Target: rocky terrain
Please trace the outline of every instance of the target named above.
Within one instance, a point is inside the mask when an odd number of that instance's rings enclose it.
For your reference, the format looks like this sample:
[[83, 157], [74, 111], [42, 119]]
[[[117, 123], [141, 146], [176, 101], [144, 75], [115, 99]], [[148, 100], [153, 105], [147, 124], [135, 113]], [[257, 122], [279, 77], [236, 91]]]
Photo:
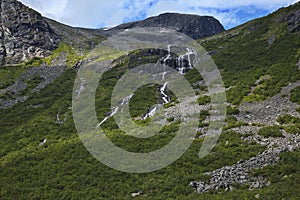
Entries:
[[240, 113], [237, 117], [238, 120], [249, 123], [255, 123], [259, 124], [272, 125], [276, 124], [276, 121], [279, 116], [284, 114], [288, 114], [293, 116], [300, 117], [299, 113], [295, 110], [298, 108], [298, 105], [289, 101], [290, 95], [290, 91], [296, 87], [300, 85], [300, 81], [290, 84], [282, 89], [281, 92], [266, 101], [250, 103], [244, 103], [239, 107]]
[[17, 64], [28, 60], [34, 57], [38, 57], [41, 58], [50, 55], [51, 51], [57, 48], [60, 41], [60, 37], [51, 29], [49, 25], [46, 21], [40, 14], [33, 10], [25, 6], [19, 2], [15, 0], [1, 0], [1, 6], [0, 11], [1, 15], [0, 22], [1, 26], [0, 31], [0, 65], [5, 64]]
[[[267, 166], [276, 164], [280, 159], [279, 155], [283, 152], [291, 152], [300, 148], [300, 133], [294, 134], [289, 134], [282, 130], [283, 136], [278, 138], [268, 137], [264, 137], [258, 134], [261, 127], [253, 125], [251, 124], [257, 124], [265, 126], [270, 126], [278, 124], [277, 120], [280, 115], [286, 114], [300, 118], [300, 114], [296, 110], [300, 106], [289, 101], [291, 90], [300, 85], [300, 81], [292, 83], [282, 89], [280, 93], [269, 99], [261, 102], [245, 103], [239, 106], [240, 114], [235, 115], [240, 122], [245, 122], [250, 125], [233, 128], [231, 130], [235, 131], [241, 134], [241, 138], [249, 143], [254, 142], [268, 148], [264, 152], [260, 153], [254, 157], [244, 161], [242, 160], [231, 166], [226, 166], [205, 174], [210, 177], [210, 182], [208, 183], [201, 181], [193, 181], [189, 185], [197, 189], [197, 192], [201, 194], [213, 190], [225, 189], [225, 191], [232, 190], [234, 189], [233, 185], [236, 184], [248, 185], [249, 189], [257, 189], [271, 185], [271, 182], [261, 176], [255, 177], [251, 176], [253, 169], [261, 169]], [[209, 109], [209, 104], [197, 109]], [[205, 132], [205, 129], [200, 129], [200, 131]], [[204, 137], [207, 135], [204, 134], [199, 137]]]
[[[19, 80], [18, 80], [12, 85], [2, 90], [0, 90], [0, 94], [5, 95], [10, 95], [9, 99], [4, 100], [0, 100], [0, 107], [3, 108], [10, 108], [17, 104], [18, 103], [26, 101], [26, 100], [30, 94], [30, 93], [34, 93], [38, 92], [54, 81], [54, 80], [62, 74], [65, 69], [65, 67], [57, 66], [42, 66], [40, 67], [36, 67], [28, 69], [27, 71], [20, 76]], [[34, 79], [39, 79], [34, 85], [30, 85], [25, 83], [30, 81]], [[22, 92], [28, 90], [25, 94], [22, 94]]]

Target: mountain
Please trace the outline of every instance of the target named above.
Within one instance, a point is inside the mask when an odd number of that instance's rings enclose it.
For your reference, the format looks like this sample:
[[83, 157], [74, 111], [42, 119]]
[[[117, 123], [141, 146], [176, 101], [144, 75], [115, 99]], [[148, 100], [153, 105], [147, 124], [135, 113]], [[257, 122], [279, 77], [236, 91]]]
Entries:
[[[194, 15], [176, 14], [167, 13], [141, 21], [133, 23], [124, 24], [107, 31], [100, 29], [92, 29], [76, 28], [64, 25], [53, 20], [45, 18], [35, 11], [15, 0], [1, 0], [1, 17], [0, 22], [1, 26], [0, 33], [0, 65], [7, 64], [17, 64], [28, 61], [34, 58], [45, 58], [50, 56], [54, 50], [58, 48], [60, 43], [65, 43], [71, 47], [76, 49], [76, 54], [81, 55], [87, 50], [90, 50], [106, 37], [131, 27], [145, 27], [154, 26], [170, 28], [186, 34], [194, 39], [198, 39], [225, 31], [223, 27], [217, 20], [212, 17], [203, 17]], [[63, 65], [66, 58], [57, 58], [58, 62], [47, 63], [53, 65]]]
[[[199, 126], [190, 148], [176, 161], [163, 169], [143, 174], [121, 172], [110, 168], [96, 160], [85, 147], [78, 136], [73, 116], [72, 92], [80, 63], [97, 63], [97, 57], [93, 60], [85, 56], [106, 37], [126, 28], [129, 24], [110, 30], [94, 30], [70, 27], [40, 16], [36, 12], [13, 1], [5, 1], [11, 11], [3, 16], [13, 16], [19, 19], [22, 15], [12, 15], [15, 7], [31, 16], [33, 21], [43, 28], [35, 33], [37, 39], [47, 35], [45, 43], [49, 42], [49, 37], [53, 39], [53, 48], [44, 46], [41, 42], [29, 43], [34, 47], [43, 49], [45, 56], [35, 57], [25, 62], [19, 61], [17, 57], [5, 55], [5, 65], [0, 67], [0, 198], [5, 199], [131, 199], [134, 195], [141, 199], [299, 199], [300, 177], [300, 31], [300, 2], [279, 10], [265, 17], [251, 21], [229, 30], [197, 40], [209, 53], [218, 67], [224, 83], [227, 97], [227, 114], [222, 134], [212, 152], [204, 158], [198, 158], [199, 151], [204, 141], [204, 137], [209, 136], [208, 129], [213, 112], [208, 89], [201, 75], [190, 66], [191, 62], [188, 58], [192, 51], [187, 49], [187, 55], [176, 55], [165, 50], [156, 49], [136, 50], [121, 56], [116, 54], [110, 68], [104, 71], [95, 93], [95, 107], [98, 120], [107, 137], [117, 146], [130, 152], [147, 153], [165, 147], [176, 135], [182, 120], [174, 113], [178, 108], [183, 116], [182, 121], [188, 121], [196, 116]], [[153, 122], [149, 119], [153, 106], [163, 105], [167, 123], [155, 136], [142, 139], [130, 136], [118, 127], [113, 116], [117, 108], [111, 109], [111, 98], [115, 85], [124, 74], [139, 65], [148, 63], [162, 63], [182, 72], [180, 76], [185, 78], [194, 90], [196, 97], [180, 101], [167, 85], [150, 84], [137, 88], [133, 95], [118, 102], [118, 109], [123, 104], [127, 104], [134, 123], [143, 127]], [[89, 79], [80, 79], [80, 89], [73, 91], [78, 95], [87, 87]], [[30, 45], [19, 32], [20, 40], [13, 39], [14, 43], [19, 42], [21, 46]], [[9, 18], [10, 22], [5, 27], [16, 26], [14, 18]], [[26, 28], [32, 32], [30, 22], [24, 23]], [[15, 44], [16, 52], [20, 52], [22, 48]], [[197, 108], [201, 113], [195, 115]], [[85, 125], [90, 119], [86, 118]]]
[[206, 37], [220, 33], [225, 30], [221, 23], [213, 17], [193, 15], [186, 14], [170, 13], [165, 13], [158, 16], [153, 17], [140, 21], [123, 24], [113, 28], [107, 30], [107, 32], [115, 33], [116, 32], [132, 28], [155, 27], [161, 27], [175, 30], [188, 36], [194, 39], [198, 39]]

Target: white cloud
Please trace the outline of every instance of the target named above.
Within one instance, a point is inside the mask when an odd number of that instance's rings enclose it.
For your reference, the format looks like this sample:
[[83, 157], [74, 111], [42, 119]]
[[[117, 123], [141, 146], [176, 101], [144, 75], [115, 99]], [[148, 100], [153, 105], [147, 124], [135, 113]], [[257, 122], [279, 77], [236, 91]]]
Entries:
[[47, 1], [33, 0], [22, 0], [20, 1], [27, 5], [28, 5], [34, 9], [40, 11], [43, 15], [51, 17], [59, 18], [63, 18], [65, 13], [66, 7], [68, 0], [51, 0]]
[[245, 19], [250, 19], [258, 17], [256, 11], [257, 10], [262, 9], [267, 12], [271, 12], [283, 6], [289, 5], [298, 1], [292, 0], [208, 0], [49, 0], [45, 1], [35, 0], [19, 0], [23, 3], [42, 13], [43, 15], [59, 21], [73, 26], [90, 27], [96, 28], [106, 26], [114, 26], [129, 20], [138, 19], [155, 15], [165, 12], [172, 12], [189, 13], [203, 15], [210, 15], [215, 17], [221, 21], [226, 27], [230, 27], [235, 26], [245, 21], [237, 13], [241, 12], [243, 9], [247, 9], [250, 5], [253, 10], [243, 11], [247, 15]]

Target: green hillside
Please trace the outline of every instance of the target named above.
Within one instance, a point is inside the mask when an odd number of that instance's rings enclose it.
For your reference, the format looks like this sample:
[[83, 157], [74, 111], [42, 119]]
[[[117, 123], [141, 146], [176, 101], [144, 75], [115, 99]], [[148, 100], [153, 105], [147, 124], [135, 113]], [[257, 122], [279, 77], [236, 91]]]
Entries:
[[[10, 108], [0, 108], [0, 199], [131, 199], [131, 193], [143, 190], [144, 194], [136, 199], [253, 199], [259, 194], [261, 199], [300, 199], [300, 192], [296, 189], [300, 187], [300, 150], [280, 154], [280, 161], [274, 165], [252, 171], [251, 176], [262, 175], [271, 182], [271, 186], [252, 190], [246, 185], [235, 184], [233, 191], [213, 190], [199, 195], [193, 188], [188, 186], [191, 181], [198, 180], [209, 181], [209, 177], [203, 174], [227, 166], [233, 165], [241, 160], [247, 160], [265, 150], [266, 147], [256, 143], [243, 140], [243, 136], [232, 129], [251, 124], [237, 119], [240, 107], [243, 103], [262, 102], [279, 93], [284, 86], [300, 81], [300, 71], [297, 65], [300, 59], [300, 32], [291, 31], [289, 22], [285, 20], [286, 16], [300, 10], [300, 3], [290, 7], [282, 9], [266, 17], [252, 21], [238, 27], [215, 36], [199, 40], [200, 44], [209, 52], [220, 70], [227, 90], [228, 107], [226, 120], [227, 124], [215, 148], [206, 158], [198, 159], [198, 153], [204, 138], [196, 138], [187, 152], [173, 164], [161, 170], [144, 174], [130, 174], [117, 171], [106, 166], [95, 159], [86, 149], [78, 137], [72, 115], [72, 92], [77, 70], [68, 66], [61, 75], [39, 92], [31, 92], [42, 80], [37, 77], [26, 82], [28, 88], [16, 94], [6, 92], [6, 88], [14, 83], [27, 70], [45, 62], [50, 65], [60, 51], [66, 51], [69, 66], [73, 66], [84, 57], [84, 52], [78, 57], [76, 48], [62, 42], [52, 55], [36, 64], [28, 63], [17, 66], [0, 67], [0, 102], [16, 98], [20, 95], [27, 95], [28, 99]], [[111, 117], [103, 126], [108, 137], [118, 146], [133, 152], [149, 152], [162, 147], [172, 140], [178, 128], [179, 121], [168, 119], [170, 123], [162, 129], [160, 133], [148, 139], [139, 139], [128, 136], [118, 129]], [[96, 110], [100, 122], [110, 110], [110, 99], [113, 87], [121, 75], [133, 65], [146, 63], [150, 60], [144, 58], [138, 61], [120, 61], [118, 65], [103, 74], [96, 93]], [[130, 102], [130, 109], [133, 118], [143, 117], [148, 107], [160, 102], [157, 85], [149, 85], [138, 90]], [[276, 127], [265, 124], [254, 124], [264, 128], [258, 133], [267, 137], [276, 135], [276, 129], [285, 130], [289, 133], [299, 134], [300, 120], [298, 116], [281, 116]], [[201, 76], [191, 69], [185, 76], [195, 88], [199, 89], [196, 83], [202, 80]], [[298, 86], [288, 95], [291, 102], [300, 103], [300, 90]], [[205, 121], [208, 111], [202, 111], [200, 118], [200, 128], [209, 126]], [[210, 101], [204, 98], [198, 100], [198, 104], [206, 104]], [[140, 125], [147, 124], [148, 120], [135, 120]], [[65, 123], [56, 123], [58, 113], [61, 120], [66, 119]], [[137, 52], [131, 52], [129, 56], [142, 56]], [[176, 103], [176, 96], [168, 106]], [[48, 139], [44, 145], [39, 145], [44, 139]], [[144, 101], [145, 93], [151, 97]], [[160, 57], [151, 57], [154, 61]], [[199, 131], [197, 136], [204, 134]], [[201, 91], [207, 90], [202, 86]]]

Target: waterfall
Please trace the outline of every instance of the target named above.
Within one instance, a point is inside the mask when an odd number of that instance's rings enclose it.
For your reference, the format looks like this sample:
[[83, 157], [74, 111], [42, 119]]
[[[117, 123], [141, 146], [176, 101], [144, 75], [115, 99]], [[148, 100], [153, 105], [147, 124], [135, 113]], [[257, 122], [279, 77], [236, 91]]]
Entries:
[[65, 112], [64, 119], [62, 120], [60, 120], [60, 116], [59, 111], [56, 116], [56, 124], [64, 124], [67, 120], [67, 116]]
[[168, 83], [167, 81], [165, 84], [164, 82], [164, 85], [160, 88], [160, 92], [162, 95], [163, 96], [162, 99], [164, 101], [164, 105], [165, 104], [169, 103], [170, 99], [169, 97], [165, 92], [166, 87]]
[[121, 110], [122, 110], [124, 106], [128, 104], [130, 100], [133, 96], [133, 94], [130, 94], [130, 95], [124, 98], [121, 103], [120, 106], [113, 108], [112, 111], [109, 116], [105, 117], [96, 127], [98, 128], [106, 121], [110, 118], [113, 117], [119, 110], [121, 106]]
[[163, 63], [167, 63], [166, 62], [171, 56], [171, 45], [168, 45], [168, 54], [166, 58], [164, 58]]
[[165, 68], [166, 70], [166, 65], [167, 59], [168, 61], [171, 57], [171, 45], [168, 45], [168, 53], [167, 57], [163, 59], [164, 71], [162, 75], [162, 80], [166, 79], [165, 78], [166, 72]]
[[188, 53], [186, 53], [188, 57], [188, 62], [190, 70], [192, 67], [193, 67], [191, 59], [191, 55], [195, 55], [195, 53], [192, 49], [188, 48], [186, 48], [187, 52]]
[[43, 139], [43, 141], [39, 143], [39, 146], [43, 146], [45, 143], [46, 145], [47, 139]]
[[121, 106], [123, 106], [129, 103], [129, 101], [133, 96], [133, 94], [130, 95], [126, 97], [122, 100]]
[[115, 107], [117, 108], [113, 108], [113, 110], [110, 115], [104, 118], [97, 126], [98, 129], [103, 123], [116, 114], [119, 109], [119, 107]]
[[184, 56], [186, 55], [179, 55], [178, 60], [178, 71], [181, 72], [179, 73], [183, 75], [184, 73]]
[[183, 75], [185, 72], [187, 68], [184, 66], [184, 62], [186, 56], [187, 58], [189, 68], [187, 69], [192, 69], [193, 67], [193, 62], [191, 58], [191, 55], [195, 55], [195, 52], [190, 48], [186, 48], [186, 53], [182, 55], [179, 55], [177, 60], [178, 68], [179, 73]]
[[152, 109], [148, 108], [147, 114], [142, 118], [144, 120], [148, 118], [149, 117], [150, 117], [154, 116], [157, 110], [157, 107], [155, 107]]
[[86, 80], [84, 78], [80, 78], [81, 82], [79, 89], [76, 90], [78, 96], [80, 96], [83, 91], [85, 88], [86, 84]]

